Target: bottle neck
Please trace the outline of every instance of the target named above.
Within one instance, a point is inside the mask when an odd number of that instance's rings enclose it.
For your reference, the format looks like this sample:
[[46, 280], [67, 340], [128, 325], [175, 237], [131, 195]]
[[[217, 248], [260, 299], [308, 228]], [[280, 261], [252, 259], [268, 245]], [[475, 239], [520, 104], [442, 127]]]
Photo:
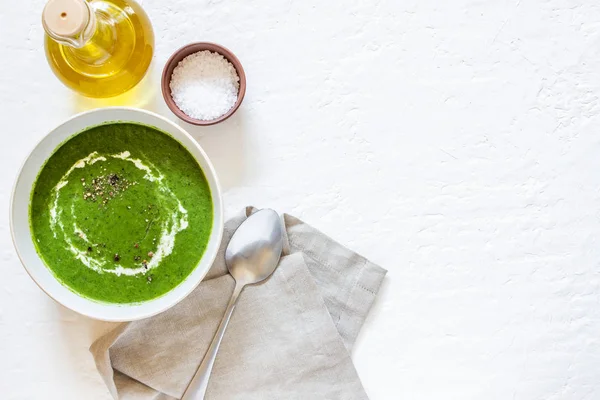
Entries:
[[61, 12], [59, 17], [55, 17], [53, 22], [46, 14], [46, 9], [42, 19], [44, 30], [48, 36], [59, 43], [75, 48], [81, 48], [86, 45], [94, 35], [97, 28], [97, 18], [91, 5], [85, 0], [81, 0], [82, 6], [82, 12], [76, 17], [81, 21], [77, 21], [79, 28], [72, 31], [68, 31], [61, 26], [61, 20], [66, 20], [72, 16], [66, 11]]

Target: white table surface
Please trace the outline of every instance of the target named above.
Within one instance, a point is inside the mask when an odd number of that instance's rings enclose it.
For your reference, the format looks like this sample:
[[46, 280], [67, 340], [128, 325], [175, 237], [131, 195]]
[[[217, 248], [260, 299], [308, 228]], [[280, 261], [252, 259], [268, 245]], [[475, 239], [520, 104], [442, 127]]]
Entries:
[[[224, 186], [226, 208], [230, 213], [248, 204], [273, 207], [300, 217], [389, 270], [384, 286], [361, 334], [353, 355], [358, 373], [371, 399], [600, 399], [600, 51], [600, 6], [594, 1], [373, 0], [369, 1], [222, 1], [174, 0], [143, 2], [157, 33], [154, 69], [146, 82], [149, 91], [121, 101], [159, 112], [174, 120], [157, 91], [162, 66], [173, 50], [191, 41], [213, 41], [227, 46], [243, 61], [249, 84], [246, 99], [236, 115], [220, 126], [189, 129], [211, 157]], [[2, 134], [0, 188], [0, 260], [0, 391], [2, 399], [110, 399], [86, 348], [111, 325], [89, 320], [53, 303], [28, 277], [13, 251], [8, 225], [9, 194], [19, 165], [37, 141], [50, 129], [76, 112], [106, 104], [77, 97], [58, 82], [47, 66], [43, 52], [40, 16], [44, 1], [3, 1], [0, 13], [0, 130]]]

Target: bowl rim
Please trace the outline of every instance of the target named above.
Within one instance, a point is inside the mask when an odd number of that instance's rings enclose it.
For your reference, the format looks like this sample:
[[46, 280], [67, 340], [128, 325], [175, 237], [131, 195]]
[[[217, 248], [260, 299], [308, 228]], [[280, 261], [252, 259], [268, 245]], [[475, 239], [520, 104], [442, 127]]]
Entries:
[[[181, 47], [174, 51], [165, 64], [161, 76], [161, 90], [164, 100], [168, 107], [177, 117], [186, 122], [198, 126], [208, 126], [216, 124], [226, 120], [234, 114], [240, 106], [245, 96], [246, 90], [246, 77], [244, 69], [240, 61], [234, 53], [227, 48], [214, 42], [192, 42]], [[169, 86], [171, 78], [172, 70], [175, 68], [174, 63], [182, 60], [177, 60], [181, 54], [189, 50], [191, 48], [196, 48], [187, 55], [206, 50], [218, 53], [223, 56], [234, 66], [239, 78], [239, 87], [237, 99], [235, 104], [228, 112], [217, 118], [212, 120], [201, 120], [191, 117], [186, 114], [177, 106], [172, 97]]]
[[[57, 303], [81, 315], [97, 320], [109, 322], [130, 322], [154, 316], [167, 310], [176, 305], [193, 292], [202, 281], [212, 266], [218, 253], [224, 230], [224, 216], [222, 190], [219, 180], [213, 165], [202, 147], [186, 130], [167, 118], [152, 111], [133, 107], [121, 106], [106, 107], [96, 108], [75, 114], [56, 125], [41, 137], [30, 150], [22, 162], [19, 168], [11, 190], [9, 209], [9, 227], [14, 248], [22, 266], [30, 277], [42, 291]], [[109, 112], [113, 110], [146, 114], [154, 118], [158, 118], [178, 131], [189, 139], [200, 153], [206, 162], [209, 171], [214, 181], [214, 189], [212, 186], [210, 191], [214, 193], [213, 200], [213, 221], [214, 221], [211, 232], [216, 229], [217, 233], [213, 240], [218, 241], [216, 249], [207, 261], [209, 266], [203, 274], [185, 291], [171, 301], [148, 312], [143, 313], [138, 311], [137, 314], [125, 319], [118, 317], [98, 316], [80, 309], [75, 309], [51, 294], [35, 276], [27, 265], [17, 243], [17, 239], [15, 233], [14, 206], [16, 191], [23, 174], [24, 169], [36, 150], [46, 138], [61, 127], [77, 119], [89, 114], [100, 112]], [[167, 295], [184, 283], [198, 266], [199, 262], [189, 275], [180, 283], [159, 297], [138, 303], [110, 303], [99, 301], [83, 296], [63, 283], [51, 272], [54, 279], [62, 286], [83, 300], [110, 306], [127, 307], [148, 303]], [[53, 149], [49, 156], [44, 160], [44, 164], [48, 159], [67, 139]], [[194, 158], [198, 162], [197, 157], [184, 145], [176, 138]], [[40, 256], [36, 250], [36, 255], [47, 269], [48, 268]], [[125, 121], [116, 118], [113, 122]], [[205, 250], [200, 261], [206, 254]], [[74, 132], [69, 138], [78, 133]], [[128, 122], [140, 123], [132, 120]], [[203, 171], [205, 167], [199, 165]], [[218, 204], [214, 204], [216, 199]], [[220, 212], [216, 213], [217, 208]]]

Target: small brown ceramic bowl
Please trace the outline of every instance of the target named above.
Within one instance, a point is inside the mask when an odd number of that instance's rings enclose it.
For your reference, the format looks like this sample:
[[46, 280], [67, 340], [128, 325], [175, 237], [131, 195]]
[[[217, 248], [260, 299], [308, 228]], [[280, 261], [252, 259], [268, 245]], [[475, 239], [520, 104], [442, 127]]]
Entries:
[[[246, 79], [244, 70], [239, 60], [231, 51], [224, 47], [217, 44], [206, 42], [198, 42], [189, 44], [177, 50], [168, 60], [163, 70], [161, 83], [163, 96], [166, 103], [170, 110], [179, 118], [184, 121], [194, 125], [205, 126], [212, 125], [223, 121], [230, 117], [239, 107], [243, 100], [246, 90]], [[220, 54], [228, 60], [235, 68], [239, 77], [239, 87], [237, 100], [232, 109], [220, 117], [212, 120], [201, 120], [190, 117], [178, 108], [172, 97], [169, 85], [174, 68], [186, 57], [194, 53], [206, 50]]]

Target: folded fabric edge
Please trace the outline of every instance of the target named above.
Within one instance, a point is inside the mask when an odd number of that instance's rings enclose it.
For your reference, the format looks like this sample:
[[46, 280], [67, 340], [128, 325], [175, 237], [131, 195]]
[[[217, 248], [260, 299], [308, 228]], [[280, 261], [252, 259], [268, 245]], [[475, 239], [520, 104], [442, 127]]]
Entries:
[[323, 244], [323, 248], [327, 248], [330, 255], [337, 252], [348, 255], [347, 262], [336, 272], [340, 273], [345, 269], [351, 270], [355, 269], [359, 271], [351, 289], [342, 311], [336, 324], [349, 352], [351, 351], [353, 345], [374, 302], [387, 271], [383, 268], [371, 262], [367, 259], [323, 233], [311, 225], [290, 214], [284, 214], [283, 216], [290, 243], [293, 235], [300, 243], [294, 243], [299, 247], [310, 257], [314, 257], [323, 264], [331, 264], [324, 254], [315, 254], [312, 249], [306, 246], [307, 238], [314, 235], [318, 235]]
[[346, 303], [343, 311], [338, 322], [338, 329], [348, 336], [343, 340], [347, 345], [348, 352], [351, 352], [353, 346], [363, 326], [367, 316], [375, 300], [387, 271], [379, 266], [374, 264], [367, 260], [357, 279]]
[[154, 389], [114, 368], [111, 361], [110, 350], [111, 347], [126, 331], [131, 322], [121, 323], [121, 324], [98, 339], [90, 346], [89, 350], [92, 354], [97, 368], [111, 395], [115, 400], [121, 399], [125, 397], [137, 398], [142, 395], [144, 399], [151, 400], [174, 400], [174, 398]]
[[119, 325], [93, 342], [89, 348], [89, 350], [92, 354], [97, 368], [110, 393], [115, 400], [119, 398], [118, 392], [114, 378], [114, 372], [111, 361], [109, 351], [113, 343], [124, 333], [130, 322], [126, 322]]

